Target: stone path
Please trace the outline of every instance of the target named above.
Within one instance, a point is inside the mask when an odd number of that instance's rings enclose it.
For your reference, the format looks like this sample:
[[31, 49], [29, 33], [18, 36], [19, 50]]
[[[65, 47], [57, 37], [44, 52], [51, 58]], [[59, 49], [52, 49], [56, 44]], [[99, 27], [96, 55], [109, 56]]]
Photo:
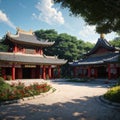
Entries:
[[111, 108], [112, 107], [107, 106], [103, 103], [102, 103], [97, 100], [98, 96], [102, 95], [103, 94], [107, 91], [107, 85], [105, 84], [82, 83], [60, 82], [53, 82], [52, 84], [55, 89], [56, 87], [56, 92], [52, 93], [47, 96], [31, 100], [20, 102], [22, 103], [17, 103], [13, 104], [0, 106], [0, 120], [120, 120], [120, 110]]

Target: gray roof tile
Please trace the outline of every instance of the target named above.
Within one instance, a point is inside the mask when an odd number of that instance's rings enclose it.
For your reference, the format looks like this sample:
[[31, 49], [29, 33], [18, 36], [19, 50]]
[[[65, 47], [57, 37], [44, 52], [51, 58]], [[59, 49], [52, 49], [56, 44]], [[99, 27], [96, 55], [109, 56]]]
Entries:
[[91, 55], [92, 54], [100, 47], [104, 48], [110, 51], [120, 51], [120, 49], [117, 48], [111, 45], [110, 44], [106, 39], [99, 38], [93, 49], [92, 49], [85, 55]]
[[118, 62], [118, 59], [120, 55], [120, 53], [108, 53], [110, 54], [106, 54], [98, 56], [90, 56], [88, 57], [75, 62], [70, 63], [71, 66], [87, 65], [89, 65], [92, 64], [90, 65], [95, 64], [103, 64], [107, 62], [108, 63]]
[[54, 42], [48, 42], [46, 39], [46, 41], [41, 39], [39, 40], [34, 34], [32, 35], [20, 33], [16, 34], [18, 35], [13, 35], [9, 33], [6, 35], [9, 40], [13, 42], [21, 44], [19, 43], [24, 44], [35, 46], [50, 46], [54, 44]]
[[21, 54], [17, 53], [12, 53], [0, 52], [0, 61], [16, 62], [22, 63], [33, 64], [39, 65], [40, 64], [46, 64], [59, 65], [64, 64], [68, 61], [62, 59], [52, 58], [42, 56], [38, 55], [31, 55], [25, 54], [27, 55], [20, 53]]

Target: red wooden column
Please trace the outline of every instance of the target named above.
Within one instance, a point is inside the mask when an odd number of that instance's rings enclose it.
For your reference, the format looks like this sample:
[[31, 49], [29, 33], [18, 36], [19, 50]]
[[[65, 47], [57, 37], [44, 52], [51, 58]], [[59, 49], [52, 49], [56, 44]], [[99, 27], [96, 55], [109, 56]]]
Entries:
[[60, 66], [57, 66], [58, 72], [58, 78], [60, 78]]
[[25, 53], [26, 51], [24, 47], [22, 52]]
[[50, 80], [52, 76], [51, 66], [50, 64], [48, 67], [48, 74]]
[[43, 76], [42, 74], [44, 80], [45, 78], [46, 80], [46, 69], [44, 65], [43, 66], [43, 74], [42, 72]]
[[111, 71], [110, 64], [108, 64], [108, 78], [110, 81], [111, 77]]
[[91, 69], [92, 68], [88, 67], [88, 78], [92, 77], [91, 76]]
[[40, 50], [40, 55], [43, 55], [43, 51], [41, 47], [40, 49], [39, 52]]
[[13, 63], [12, 68], [12, 80], [15, 80], [15, 65]]
[[15, 43], [14, 49], [14, 53], [18, 52], [17, 51], [17, 45]]

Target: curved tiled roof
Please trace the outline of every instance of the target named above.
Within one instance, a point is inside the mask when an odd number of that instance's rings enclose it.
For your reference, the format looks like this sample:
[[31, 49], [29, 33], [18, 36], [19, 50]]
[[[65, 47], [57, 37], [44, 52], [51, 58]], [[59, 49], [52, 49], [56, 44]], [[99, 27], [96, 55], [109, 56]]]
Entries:
[[71, 66], [87, 65], [99, 64], [103, 64], [107, 62], [109, 63], [118, 62], [118, 61], [120, 54], [120, 53], [108, 53], [110, 54], [106, 54], [98, 56], [91, 56], [80, 60], [75, 62], [70, 63]]
[[47, 57], [40, 55], [42, 56], [38, 55], [25, 54], [19, 53], [10, 53], [6, 52], [8, 53], [4, 52], [0, 52], [0, 61], [12, 62], [16, 62], [25, 64], [25, 63], [29, 64], [42, 65], [46, 64], [47, 65], [51, 65], [49, 64], [56, 65], [61, 65], [66, 63], [67, 61], [66, 60], [49, 57]]
[[120, 49], [118, 49], [115, 47], [111, 45], [110, 44], [106, 39], [99, 38], [96, 44], [92, 50], [91, 48], [91, 52], [90, 50], [86, 55], [90, 55], [94, 53], [99, 47], [102, 47], [110, 51], [115, 51], [119, 50], [120, 52]]
[[8, 32], [6, 36], [7, 38], [7, 39], [15, 43], [23, 44], [27, 45], [38, 46], [50, 46], [54, 44], [54, 42], [48, 42], [47, 40], [45, 41], [41, 39], [40, 40], [37, 38], [38, 37], [33, 34], [26, 34], [18, 32], [16, 35], [13, 35], [9, 33]]

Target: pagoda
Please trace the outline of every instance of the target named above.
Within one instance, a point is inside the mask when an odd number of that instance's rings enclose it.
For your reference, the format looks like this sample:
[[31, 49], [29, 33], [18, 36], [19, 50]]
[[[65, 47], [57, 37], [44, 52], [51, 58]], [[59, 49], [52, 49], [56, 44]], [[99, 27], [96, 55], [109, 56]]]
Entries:
[[6, 45], [8, 45], [8, 51], [6, 52], [0, 52], [0, 61], [1, 75], [5, 80], [10, 79], [14, 80], [17, 79], [30, 79], [34, 78], [39, 79], [39, 78], [44, 79], [50, 78], [49, 79], [57, 77], [58, 79], [60, 76], [60, 70], [61, 72], [60, 66], [66, 63], [68, 61], [61, 59], [59, 59], [55, 56], [47, 56], [43, 53], [43, 49], [47, 47], [51, 46], [55, 43], [54, 42], [50, 42], [40, 39], [38, 39], [36, 35], [31, 31], [33, 30], [27, 31], [25, 31], [19, 28], [17, 28], [17, 31], [15, 35], [14, 35], [9, 32], [7, 33], [4, 41], [2, 42]]
[[120, 49], [111, 45], [106, 39], [105, 39], [103, 34], [101, 34], [101, 35], [94, 47], [87, 53], [86, 53], [82, 59], [72, 62], [71, 62], [68, 64], [72, 67], [73, 73], [73, 77], [80, 77], [97, 78], [102, 78], [111, 79], [115, 79], [119, 77], [120, 77]]

